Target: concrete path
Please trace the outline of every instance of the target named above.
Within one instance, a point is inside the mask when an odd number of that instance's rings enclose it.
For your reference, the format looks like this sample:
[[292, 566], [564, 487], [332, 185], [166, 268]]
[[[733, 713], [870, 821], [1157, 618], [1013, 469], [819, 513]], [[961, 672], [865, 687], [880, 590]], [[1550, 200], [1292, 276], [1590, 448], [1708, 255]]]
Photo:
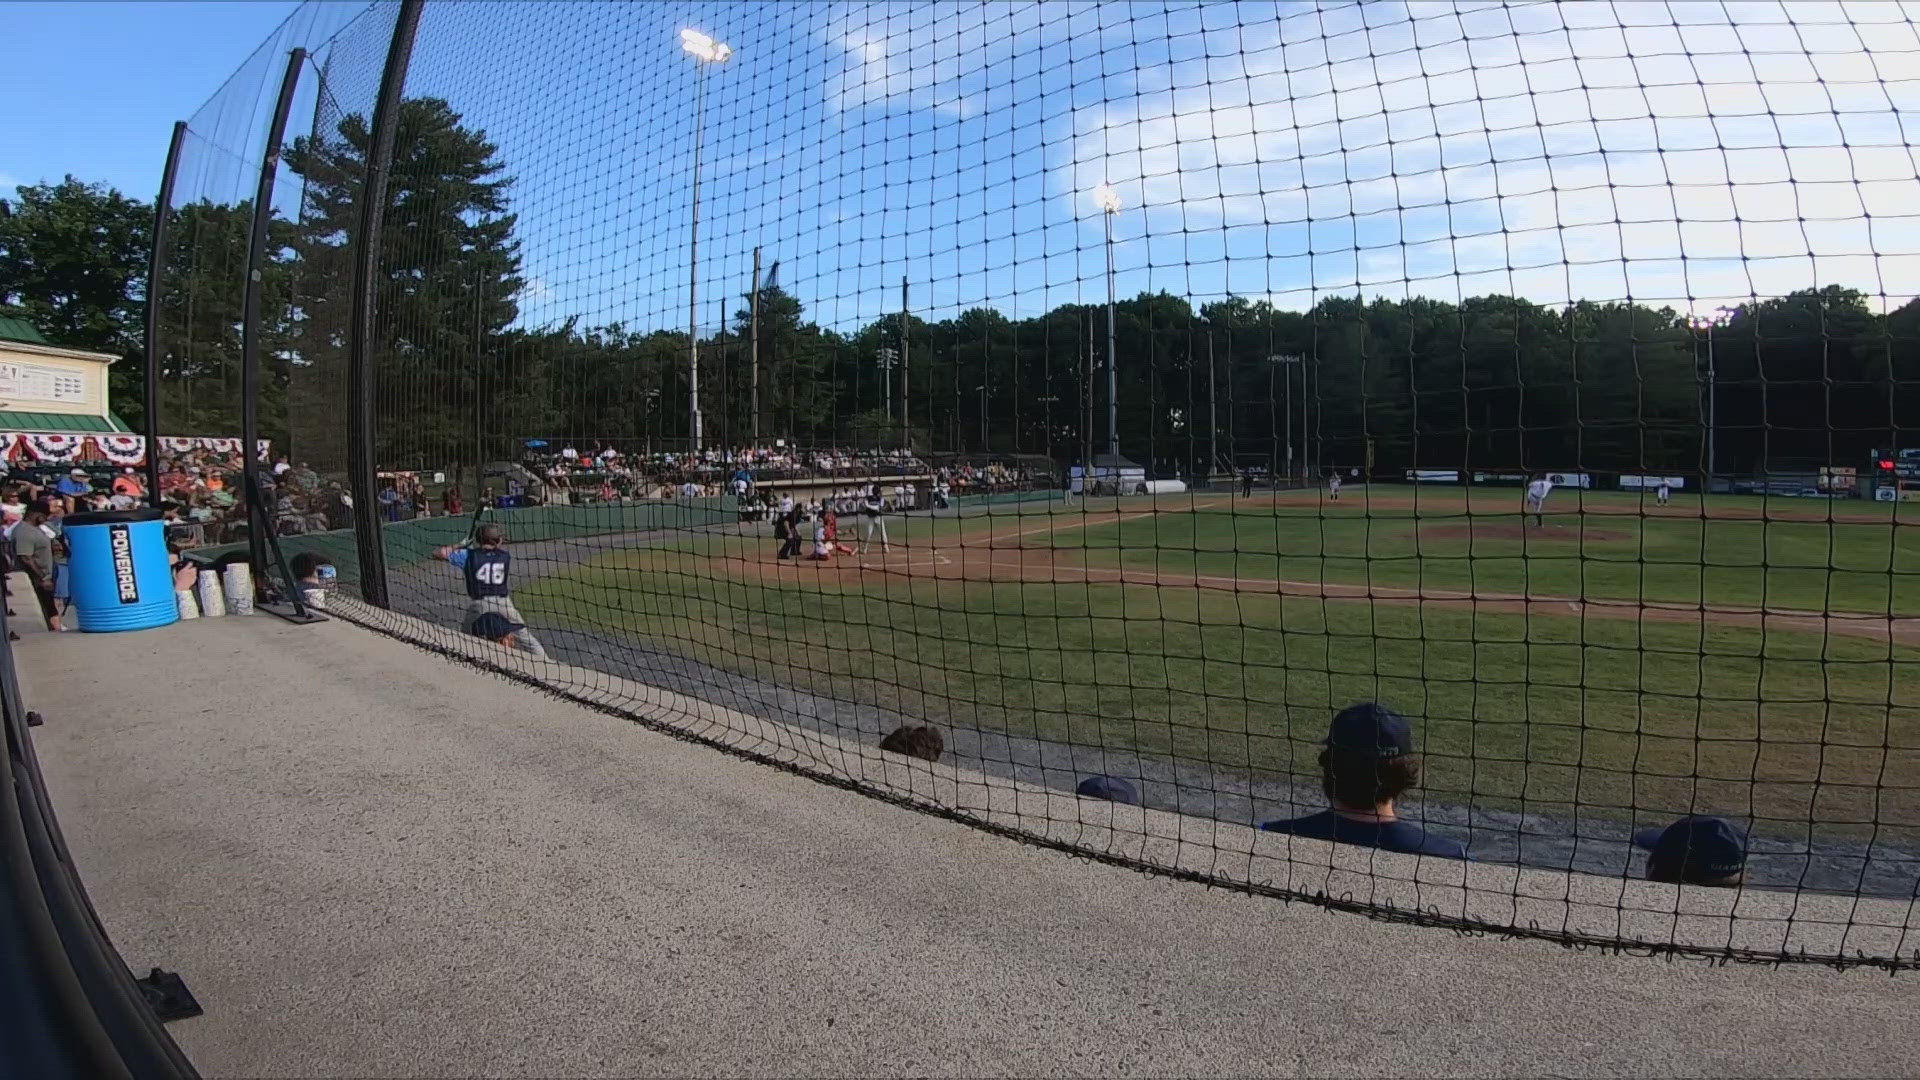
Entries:
[[1864, 972], [1728, 967], [1571, 952], [1548, 944], [1473, 938], [1216, 891], [1044, 852], [681, 742], [338, 623], [299, 629], [259, 616], [198, 621], [151, 633], [51, 636], [25, 624], [17, 651], [29, 704], [49, 719], [35, 734], [64, 830], [101, 915], [132, 966], [180, 970], [208, 1011], [170, 1029], [209, 1076], [506, 1075], [1913, 1075], [1920, 1072], [1920, 979]]

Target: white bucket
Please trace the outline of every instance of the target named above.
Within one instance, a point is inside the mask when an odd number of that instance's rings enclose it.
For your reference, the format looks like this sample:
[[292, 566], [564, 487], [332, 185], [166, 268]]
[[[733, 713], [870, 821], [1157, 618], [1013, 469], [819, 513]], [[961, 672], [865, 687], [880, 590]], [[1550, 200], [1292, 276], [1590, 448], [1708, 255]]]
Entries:
[[219, 575], [211, 572], [203, 572], [198, 575], [197, 590], [201, 612], [206, 617], [223, 617], [226, 613], [224, 595]]
[[254, 611], [254, 592], [250, 566], [246, 563], [236, 562], [227, 566], [224, 572], [226, 610], [228, 615], [251, 615]]
[[323, 611], [326, 607], [326, 590], [322, 588], [302, 588], [302, 599], [309, 608]]
[[197, 619], [201, 616], [198, 603], [192, 590], [176, 590], [176, 600], [178, 615], [181, 620]]

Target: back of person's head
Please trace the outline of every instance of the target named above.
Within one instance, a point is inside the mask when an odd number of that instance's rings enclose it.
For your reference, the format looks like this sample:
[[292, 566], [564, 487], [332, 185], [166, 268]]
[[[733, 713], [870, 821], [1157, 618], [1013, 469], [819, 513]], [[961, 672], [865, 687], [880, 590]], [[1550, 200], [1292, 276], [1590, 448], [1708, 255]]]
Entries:
[[293, 556], [290, 565], [291, 572], [298, 579], [304, 579], [315, 575], [321, 566], [332, 565], [330, 560], [325, 557], [314, 552], [302, 551]]
[[1422, 760], [1417, 753], [1409, 721], [1392, 709], [1372, 702], [1361, 702], [1345, 708], [1333, 718], [1319, 761], [1322, 771], [1323, 789], [1330, 800], [1338, 806], [1356, 809], [1370, 809], [1392, 801], [1419, 784]]
[[1634, 836], [1634, 844], [1648, 851], [1647, 878], [1653, 881], [1727, 887], [1742, 884], [1747, 853], [1746, 837], [1725, 819], [1713, 816], [1688, 816], [1665, 827], [1642, 830]]
[[492, 547], [501, 545], [505, 542], [506, 536], [504, 528], [500, 525], [495, 523], [488, 523], [480, 526], [475, 533], [476, 542], [482, 546]]
[[479, 615], [473, 622], [471, 631], [473, 635], [501, 643], [515, 635], [522, 626], [512, 621], [503, 615], [492, 612]]
[[52, 515], [52, 501], [42, 498], [34, 501], [27, 506], [24, 516], [28, 518], [36, 518], [43, 520]]

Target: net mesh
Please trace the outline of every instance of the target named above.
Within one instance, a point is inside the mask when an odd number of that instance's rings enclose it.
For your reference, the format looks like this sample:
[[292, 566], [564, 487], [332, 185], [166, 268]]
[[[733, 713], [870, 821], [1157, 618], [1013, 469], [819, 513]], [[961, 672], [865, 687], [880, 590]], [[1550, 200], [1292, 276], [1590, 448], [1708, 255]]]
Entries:
[[[288, 461], [274, 498], [287, 546], [331, 557], [345, 582], [331, 609], [387, 632], [692, 738], [1025, 840], [1179, 876], [1399, 919], [1657, 951], [1898, 966], [1914, 963], [1920, 852], [1920, 730], [1911, 703], [1920, 598], [1909, 500], [1920, 490], [1920, 185], [1911, 148], [1920, 41], [1903, 6], [1803, 4], [462, 4], [426, 4], [402, 97], [387, 206], [362, 198], [372, 114], [398, 6], [303, 6], [194, 119], [177, 198], [162, 428], [233, 424], [238, 302], [261, 138], [288, 47], [311, 48], [276, 201], [263, 422]], [[345, 412], [355, 225], [380, 212], [372, 446], [390, 606], [358, 604]], [[466, 545], [483, 523], [505, 528], [508, 569]], [[1408, 721], [1346, 728], [1341, 709], [1371, 700]], [[1682, 828], [1649, 855], [1632, 840], [1696, 814], [1724, 820]]]

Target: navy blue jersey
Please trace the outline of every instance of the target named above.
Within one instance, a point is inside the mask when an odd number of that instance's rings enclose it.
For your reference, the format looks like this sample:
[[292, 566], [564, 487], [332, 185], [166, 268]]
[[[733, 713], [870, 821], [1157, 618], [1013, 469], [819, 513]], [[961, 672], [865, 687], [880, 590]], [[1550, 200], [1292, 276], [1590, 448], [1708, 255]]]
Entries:
[[1456, 840], [1427, 833], [1419, 827], [1403, 821], [1371, 822], [1356, 821], [1329, 810], [1301, 818], [1267, 822], [1259, 827], [1263, 830], [1411, 854], [1420, 854], [1461, 859], [1468, 858], [1465, 847]]
[[468, 596], [475, 599], [486, 597], [506, 597], [510, 595], [508, 581], [511, 557], [507, 550], [476, 548], [468, 551], [463, 568]]

